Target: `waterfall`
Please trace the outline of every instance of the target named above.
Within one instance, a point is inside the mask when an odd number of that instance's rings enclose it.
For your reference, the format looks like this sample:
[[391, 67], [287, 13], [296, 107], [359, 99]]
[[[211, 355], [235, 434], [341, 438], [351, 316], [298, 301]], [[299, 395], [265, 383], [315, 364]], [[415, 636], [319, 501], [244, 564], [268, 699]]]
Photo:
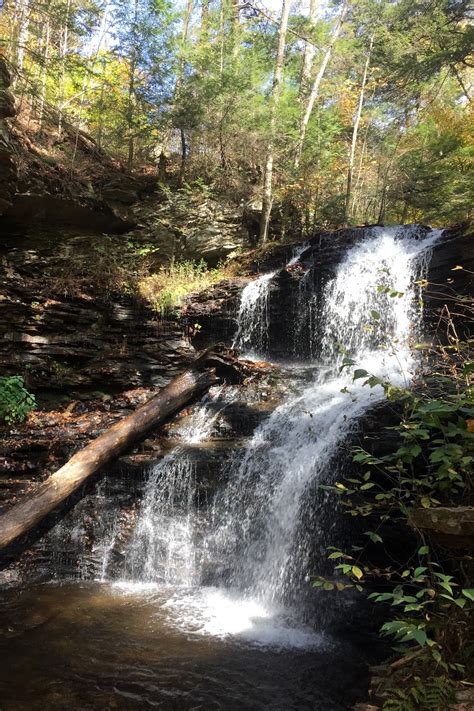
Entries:
[[[266, 353], [268, 349], [268, 333], [270, 324], [269, 301], [271, 283], [277, 272], [264, 273], [256, 279], [249, 282], [242, 291], [237, 321], [238, 328], [231, 347], [238, 349], [247, 356], [258, 356]], [[293, 247], [291, 257], [285, 267], [289, 268], [295, 266], [304, 252], [311, 246], [306, 241], [304, 244]]]
[[[361, 237], [346, 253], [333, 276], [322, 288], [316, 316], [315, 297], [308, 284], [301, 289], [299, 333], [309, 328], [312, 339], [318, 338], [318, 361], [312, 361], [309, 382], [307, 363], [300, 376], [297, 368], [290, 369], [291, 395], [262, 422], [240, 452], [235, 453], [211, 507], [201, 512], [195, 503], [196, 473], [183, 445], [209, 438], [215, 421], [207, 401], [196, 408], [187, 428], [181, 432], [182, 444], [156, 465], [149, 477], [133, 538], [127, 554], [127, 580], [173, 586], [174, 592], [167, 603], [176, 625], [214, 635], [237, 634], [261, 643], [304, 647], [316, 643], [314, 633], [297, 622], [293, 607], [306, 576], [311, 573], [310, 561], [315, 545], [323, 546], [326, 524], [323, 509], [314, 508], [314, 492], [321, 483], [333, 479], [346, 456], [344, 443], [360, 416], [385, 396], [382, 387], [369, 388], [353, 378], [349, 369], [340, 369], [345, 355], [372, 374], [403, 386], [409, 384], [417, 364], [409, 345], [421, 327], [416, 280], [420, 278], [439, 233], [433, 230], [423, 237], [410, 228], [375, 228], [363, 231]], [[235, 347], [265, 353], [268, 343], [268, 295], [273, 273], [266, 274], [249, 283], [242, 293]], [[211, 588], [204, 566], [212, 562]], [[307, 248], [305, 244], [293, 258], [292, 265]]]
[[310, 487], [337, 469], [340, 449], [358, 417], [385, 395], [379, 386], [372, 389], [352, 379], [350, 372], [340, 373], [344, 350], [349, 353], [356, 364], [375, 375], [401, 385], [408, 385], [416, 365], [409, 347], [410, 335], [419, 327], [416, 307], [416, 279], [439, 232], [435, 231], [425, 240], [418, 240], [411, 231], [394, 229], [373, 229], [368, 237], [351, 248], [323, 292], [323, 310], [319, 333], [322, 344], [322, 356], [311, 383], [299, 388], [299, 392], [274, 411], [270, 419], [257, 430], [242, 460], [237, 463], [229, 478], [231, 483], [215, 504], [220, 512], [220, 526], [214, 534], [217, 548], [225, 548], [220, 555], [232, 560], [226, 583], [262, 600], [284, 602], [298, 586], [306, 573], [311, 542], [304, 528], [312, 498], [304, 496]]
[[242, 293], [239, 311], [237, 319], [238, 327], [232, 346], [243, 352], [251, 354], [259, 354], [264, 353], [268, 345], [268, 338], [269, 316], [268, 308], [270, 284], [276, 272], [272, 272], [263, 275], [248, 283]]
[[127, 551], [124, 563], [128, 578], [145, 583], [159, 583], [165, 585], [177, 585], [190, 586], [199, 582], [200, 570], [199, 564], [204, 556], [200, 546], [200, 530], [205, 524], [197, 503], [196, 464], [190, 459], [187, 447], [198, 444], [210, 437], [214, 426], [221, 413], [232, 399], [232, 393], [228, 391], [225, 402], [220, 402], [223, 388], [217, 387], [196, 407], [188, 421], [178, 429], [180, 444], [154, 466], [149, 475], [133, 536]]

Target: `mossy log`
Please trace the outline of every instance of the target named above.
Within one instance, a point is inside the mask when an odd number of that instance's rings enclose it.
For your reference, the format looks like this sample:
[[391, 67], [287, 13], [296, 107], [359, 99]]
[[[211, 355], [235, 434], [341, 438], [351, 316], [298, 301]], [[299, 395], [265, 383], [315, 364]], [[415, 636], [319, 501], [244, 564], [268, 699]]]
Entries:
[[[193, 399], [201, 395], [220, 379], [216, 373], [216, 368], [224, 359], [217, 357], [213, 360], [207, 352], [197, 360], [188, 370], [176, 377], [156, 395], [134, 412], [118, 422], [81, 450], [72, 456], [67, 463], [34, 489], [0, 517], [0, 551], [27, 534], [83, 484], [89, 477], [128, 448], [131, 444], [153, 427], [161, 423]], [[225, 363], [226, 367], [232, 368], [231, 364]]]

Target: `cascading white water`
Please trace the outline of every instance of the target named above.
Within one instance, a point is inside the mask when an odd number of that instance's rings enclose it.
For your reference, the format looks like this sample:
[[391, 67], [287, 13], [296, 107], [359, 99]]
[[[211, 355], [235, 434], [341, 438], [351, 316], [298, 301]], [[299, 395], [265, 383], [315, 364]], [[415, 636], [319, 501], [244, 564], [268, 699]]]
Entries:
[[[383, 397], [383, 389], [363, 387], [360, 380], [353, 382], [350, 371], [339, 372], [344, 352], [348, 352], [358, 367], [399, 384], [408, 384], [416, 364], [408, 345], [418, 326], [415, 282], [439, 233], [433, 231], [423, 239], [408, 228], [376, 228], [369, 231], [346, 253], [333, 279], [326, 284], [320, 296], [318, 326], [320, 361], [312, 363], [313, 374], [309, 383], [295, 377], [294, 394], [257, 428], [241, 456], [236, 455], [228, 473], [228, 482], [215, 497], [212, 514], [202, 517], [194, 507], [195, 472], [180, 447], [158, 464], [149, 479], [129, 555], [129, 573], [136, 582], [172, 584], [177, 590], [167, 603], [178, 625], [214, 635], [238, 634], [258, 642], [303, 647], [319, 641], [308, 629], [294, 629], [289, 610], [284, 608], [309, 571], [310, 552], [319, 533], [317, 520], [308, 533], [306, 525], [314, 499], [310, 492], [337, 469], [344, 442], [359, 417]], [[235, 346], [264, 352], [268, 339], [268, 295], [273, 272], [250, 283], [243, 291]], [[208, 437], [210, 417], [205, 404], [196, 410], [184, 440]], [[201, 587], [203, 558], [214, 562], [216, 588]], [[315, 305], [300, 303], [307, 326], [312, 323]]]
[[310, 244], [309, 242], [306, 242], [301, 245], [297, 245], [297, 246], [293, 248], [292, 256], [288, 263], [287, 262], [287, 267], [291, 267], [297, 264], [305, 251], [309, 248]]
[[[337, 453], [357, 419], [373, 404], [384, 397], [381, 386], [371, 389], [353, 381], [350, 372], [339, 373], [344, 351], [348, 351], [357, 365], [380, 377], [401, 385], [409, 384], [415, 365], [409, 346], [410, 335], [417, 327], [415, 282], [429, 249], [440, 233], [434, 231], [422, 242], [410, 230], [376, 228], [367, 238], [350, 249], [337, 271], [336, 277], [326, 285], [323, 296], [324, 307], [320, 331], [322, 358], [312, 382], [273, 413], [269, 420], [257, 430], [242, 461], [236, 464], [229, 487], [216, 504], [220, 511], [221, 528], [214, 534], [217, 548], [223, 547], [225, 552], [219, 555], [233, 559], [228, 584], [264, 601], [284, 601], [306, 574], [310, 540], [304, 530], [305, 505], [310, 506], [310, 499], [303, 496], [309, 487], [328, 472], [328, 467], [337, 468]], [[390, 296], [377, 287], [389, 287], [394, 295]]]
[[221, 395], [221, 388], [214, 388], [210, 396], [195, 408], [189, 420], [179, 431], [181, 444], [156, 464], [150, 474], [146, 486], [134, 533], [126, 555], [125, 566], [130, 577], [143, 583], [159, 583], [165, 585], [179, 585], [190, 586], [199, 582], [199, 570], [200, 549], [198, 539], [202, 526], [199, 508], [196, 504], [196, 468], [185, 447], [198, 444], [209, 437], [220, 412], [228, 403], [229, 399], [214, 412], [208, 406]]
[[237, 319], [238, 327], [232, 346], [245, 353], [252, 354], [261, 354], [266, 350], [268, 343], [268, 337], [269, 317], [268, 308], [270, 284], [276, 272], [272, 272], [263, 275], [248, 283], [242, 293], [239, 311]]
[[[232, 346], [248, 356], [263, 355], [268, 349], [268, 334], [270, 323], [269, 304], [270, 290], [272, 281], [277, 272], [269, 272], [248, 283], [242, 292], [237, 320], [238, 327], [233, 341]], [[294, 267], [299, 261], [301, 256], [309, 248], [310, 244], [306, 242], [293, 248], [291, 257], [286, 266], [288, 268]]]

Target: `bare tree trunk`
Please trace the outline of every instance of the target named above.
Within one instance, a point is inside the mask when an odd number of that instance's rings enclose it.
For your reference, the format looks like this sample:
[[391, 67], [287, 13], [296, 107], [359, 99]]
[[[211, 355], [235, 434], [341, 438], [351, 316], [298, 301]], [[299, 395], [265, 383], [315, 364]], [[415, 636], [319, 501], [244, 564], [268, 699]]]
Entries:
[[232, 12], [232, 23], [233, 31], [237, 33], [240, 28], [240, 0], [231, 0]]
[[62, 132], [63, 112], [65, 96], [66, 58], [69, 40], [69, 21], [71, 6], [71, 0], [67, 0], [65, 17], [60, 49], [60, 57], [61, 65], [59, 85], [59, 103], [58, 126], [58, 138], [60, 138]]
[[138, 6], [138, 0], [134, 0], [134, 12], [132, 34], [132, 47], [131, 56], [129, 60], [129, 75], [128, 98], [127, 113], [128, 135], [128, 152], [127, 167], [129, 172], [132, 172], [135, 153], [135, 135], [134, 130], [135, 108], [135, 102], [136, 98], [135, 91], [136, 73], [138, 60], [137, 59], [137, 47], [139, 40], [137, 36]]
[[374, 37], [372, 35], [370, 39], [370, 44], [364, 68], [358, 104], [357, 111], [355, 116], [352, 137], [348, 169], [346, 193], [345, 212], [345, 222], [348, 223], [351, 216], [351, 193], [355, 156], [359, 126], [363, 108], [364, 98], [367, 79]]
[[181, 158], [180, 171], [178, 181], [179, 186], [183, 185], [185, 174], [186, 168], [187, 150], [186, 137], [185, 132], [183, 128], [180, 129], [181, 145]]
[[283, 0], [283, 4], [279, 30], [278, 45], [272, 89], [271, 97], [270, 122], [270, 133], [268, 141], [264, 173], [264, 178], [262, 204], [262, 212], [260, 224], [260, 242], [265, 243], [268, 237], [268, 231], [273, 199], [273, 191], [272, 187], [274, 156], [274, 148], [276, 128], [276, 117], [279, 100], [280, 97], [287, 29], [290, 6], [290, 0]]
[[135, 65], [133, 59], [130, 64], [130, 69], [128, 93], [127, 121], [128, 135], [128, 147], [127, 168], [130, 173], [133, 168], [135, 149], [134, 122], [135, 75]]
[[45, 37], [43, 53], [43, 65], [41, 71], [41, 83], [38, 121], [39, 123], [39, 129], [41, 132], [44, 113], [44, 108], [46, 97], [46, 90], [48, 66], [50, 43], [50, 18], [48, 17], [46, 21]]
[[[316, 48], [312, 40], [305, 42], [303, 57], [303, 63], [298, 97], [301, 102], [303, 102], [307, 96], [309, 91], [310, 83]], [[308, 29], [310, 33], [316, 23], [318, 10], [318, 0], [310, 0], [310, 4], [308, 14]]]
[[209, 368], [203, 370], [198, 361], [196, 365], [175, 378], [154, 397], [131, 414], [118, 422], [92, 442], [73, 456], [68, 462], [0, 517], [0, 550], [5, 548], [30, 531], [84, 483], [93, 474], [125, 450], [132, 442], [176, 412], [192, 399], [200, 395], [218, 381], [215, 371]]
[[324, 55], [320, 68], [314, 80], [310, 94], [307, 101], [306, 108], [300, 126], [300, 132], [298, 141], [296, 147], [294, 163], [294, 167], [298, 168], [300, 163], [307, 127], [313, 110], [314, 104], [319, 95], [320, 86], [326, 70], [334, 45], [338, 38], [348, 9], [348, 0], [345, 1], [341, 13], [336, 24], [329, 44]]
[[225, 43], [225, 21], [224, 0], [221, 0], [219, 8], [219, 34], [220, 38], [219, 42], [220, 50], [220, 58], [219, 67], [221, 82], [223, 77], [224, 67]]
[[103, 128], [104, 101], [105, 95], [105, 83], [103, 80], [101, 84], [100, 97], [100, 102], [99, 106], [100, 106], [98, 122], [98, 133], [97, 142], [100, 150], [102, 148]]
[[240, 0], [231, 0], [232, 18], [232, 56], [235, 60], [239, 53], [240, 41], [240, 33], [241, 29], [240, 22]]
[[[189, 28], [193, 7], [193, 0], [187, 0], [185, 14], [184, 12], [183, 25], [181, 35], [181, 41], [182, 45], [176, 73], [176, 78], [170, 114], [172, 115], [174, 109], [180, 97], [185, 65], [183, 50], [185, 44], [188, 38]], [[164, 136], [163, 137], [162, 150], [166, 150], [172, 135], [173, 129], [178, 127], [173, 125], [173, 120], [170, 116], [163, 131]]]
[[17, 0], [14, 12], [17, 26], [16, 39], [16, 48], [13, 49], [12, 58], [16, 66], [17, 72], [13, 78], [12, 85], [15, 86], [23, 71], [26, 45], [27, 44], [30, 15], [30, 7], [29, 0]]

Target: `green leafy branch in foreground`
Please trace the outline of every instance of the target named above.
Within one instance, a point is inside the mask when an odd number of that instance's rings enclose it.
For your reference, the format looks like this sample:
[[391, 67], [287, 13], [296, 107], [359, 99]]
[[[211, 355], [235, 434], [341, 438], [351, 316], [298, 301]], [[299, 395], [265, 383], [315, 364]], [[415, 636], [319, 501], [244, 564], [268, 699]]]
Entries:
[[[365, 534], [370, 545], [384, 544], [382, 530], [388, 522], [407, 523], [412, 509], [432, 507], [459, 500], [470, 484], [474, 444], [473, 420], [474, 416], [474, 401], [470, 389], [436, 400], [405, 390], [397, 389], [361, 369], [354, 371], [354, 379], [366, 378], [365, 384], [371, 387], [382, 385], [388, 398], [403, 400], [404, 412], [400, 424], [392, 428], [402, 441], [395, 451], [383, 457], [376, 457], [361, 448], [355, 448], [352, 459], [362, 470], [359, 476], [353, 476], [325, 488], [336, 494], [351, 516], [361, 516], [371, 523]], [[361, 591], [363, 583], [369, 577], [382, 578], [391, 585], [391, 591], [372, 592], [368, 599], [389, 604], [405, 613], [384, 624], [381, 633], [391, 636], [406, 646], [403, 651], [412, 651], [413, 644], [429, 648], [437, 662], [442, 662], [440, 630], [456, 611], [456, 624], [465, 625], [464, 613], [474, 602], [474, 589], [464, 587], [451, 575], [445, 574], [425, 544], [417, 549], [415, 564], [402, 570], [373, 568], [368, 560], [367, 547], [354, 547], [353, 556], [333, 548], [328, 558], [337, 561], [336, 570], [349, 578], [351, 584]], [[344, 589], [349, 584], [327, 581], [320, 577], [313, 584], [326, 589]]]
[[21, 422], [25, 420], [28, 414], [36, 405], [35, 397], [24, 386], [24, 382], [22, 377], [18, 375], [10, 376], [0, 377], [0, 420], [10, 425], [16, 422]]
[[[470, 558], [461, 552], [435, 548], [436, 539], [428, 545], [422, 530], [416, 529], [414, 512], [448, 506], [468, 505], [472, 498], [472, 476], [474, 457], [474, 411], [472, 341], [457, 338], [447, 306], [444, 306], [449, 335], [442, 345], [418, 344], [416, 350], [428, 351], [429, 374], [419, 378], [413, 390], [398, 387], [371, 374], [346, 356], [342, 367], [354, 367], [353, 381], [362, 380], [365, 387], [382, 387], [386, 397], [400, 414], [398, 424], [385, 429], [396, 435], [393, 450], [384, 456], [378, 456], [360, 447], [353, 448], [354, 467], [346, 478], [323, 488], [333, 493], [350, 516], [360, 518], [365, 524], [361, 537], [367, 541], [346, 551], [331, 546], [328, 559], [334, 562], [336, 575], [332, 578], [317, 576], [312, 585], [328, 591], [352, 588], [367, 593], [369, 601], [386, 606], [387, 618], [380, 633], [395, 640], [395, 650], [407, 663], [400, 678], [392, 677], [386, 681], [384, 711], [445, 708], [453, 691], [452, 676], [466, 674], [465, 664], [471, 664], [473, 647], [470, 637], [474, 610], [474, 588], [468, 572]], [[402, 535], [406, 532], [403, 552], [394, 540], [394, 531]], [[434, 361], [441, 372], [432, 373]], [[435, 682], [443, 678], [441, 692]]]

